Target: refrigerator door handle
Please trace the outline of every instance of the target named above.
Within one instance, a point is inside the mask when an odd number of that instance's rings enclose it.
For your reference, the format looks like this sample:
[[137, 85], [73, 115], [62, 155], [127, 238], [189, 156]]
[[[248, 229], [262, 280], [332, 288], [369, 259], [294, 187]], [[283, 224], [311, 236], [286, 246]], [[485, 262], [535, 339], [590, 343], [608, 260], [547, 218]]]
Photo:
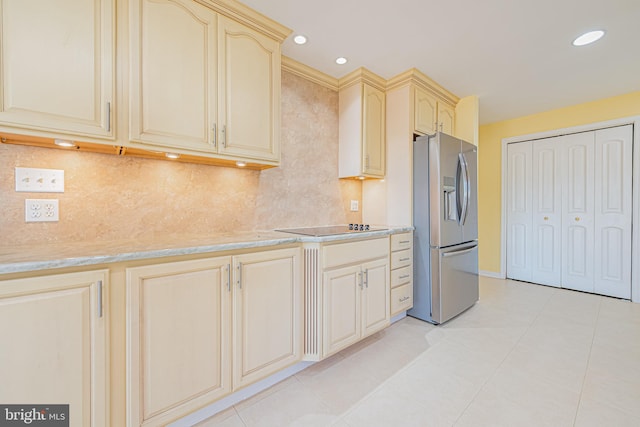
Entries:
[[451, 252], [446, 252], [442, 254], [443, 259], [444, 258], [453, 256], [457, 256], [465, 254], [477, 249], [477, 245], [474, 245], [474, 246], [460, 250]]
[[469, 180], [468, 165], [465, 157], [463, 153], [459, 153], [459, 167], [462, 175], [461, 179], [463, 188], [462, 192], [463, 200], [461, 204], [461, 210], [459, 218], [459, 224], [462, 225], [465, 223], [468, 209], [470, 185]]

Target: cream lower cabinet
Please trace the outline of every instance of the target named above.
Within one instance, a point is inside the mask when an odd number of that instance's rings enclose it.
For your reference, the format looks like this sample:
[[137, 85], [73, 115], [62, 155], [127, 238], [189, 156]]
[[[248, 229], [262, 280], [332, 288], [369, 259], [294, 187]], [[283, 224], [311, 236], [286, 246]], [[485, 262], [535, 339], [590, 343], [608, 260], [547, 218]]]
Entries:
[[25, 412], [30, 405], [69, 404], [69, 425], [73, 427], [96, 426], [108, 426], [107, 411], [107, 354], [107, 319], [106, 290], [109, 275], [106, 270], [95, 271], [45, 276], [34, 278], [0, 281], [0, 333], [3, 343], [0, 353], [0, 403], [5, 404], [15, 404], [26, 405]]
[[152, 265], [127, 269], [127, 380], [128, 388], [127, 417], [129, 426], [165, 425], [234, 391], [299, 361], [302, 354], [302, 297], [299, 273], [299, 249], [291, 248], [239, 255]]
[[413, 234], [410, 232], [406, 233], [396, 234], [391, 236], [391, 317], [413, 307]]
[[236, 390], [272, 374], [301, 360], [302, 356], [303, 310], [303, 299], [299, 248], [293, 248], [245, 254], [234, 257], [235, 287], [233, 291], [233, 347], [234, 351], [233, 366], [233, 389]]
[[23, 134], [33, 132], [76, 135], [112, 139], [114, 135], [112, 130], [115, 84], [115, 35], [115, 0], [0, 0], [0, 112], [0, 131]]
[[[322, 278], [322, 357], [327, 357], [376, 332], [388, 326], [390, 321], [389, 264], [388, 238], [332, 245], [324, 248], [324, 263], [325, 267]], [[349, 265], [333, 265], [341, 259]]]

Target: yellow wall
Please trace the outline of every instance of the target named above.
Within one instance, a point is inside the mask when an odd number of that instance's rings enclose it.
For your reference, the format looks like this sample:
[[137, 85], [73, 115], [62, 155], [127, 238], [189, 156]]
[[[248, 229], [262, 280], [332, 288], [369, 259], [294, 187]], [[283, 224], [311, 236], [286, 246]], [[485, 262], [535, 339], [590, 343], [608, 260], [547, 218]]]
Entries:
[[479, 239], [480, 243], [479, 266], [481, 271], [500, 272], [501, 218], [501, 195], [502, 139], [510, 137], [553, 130], [621, 118], [640, 115], [640, 91], [600, 100], [481, 126], [479, 132]]

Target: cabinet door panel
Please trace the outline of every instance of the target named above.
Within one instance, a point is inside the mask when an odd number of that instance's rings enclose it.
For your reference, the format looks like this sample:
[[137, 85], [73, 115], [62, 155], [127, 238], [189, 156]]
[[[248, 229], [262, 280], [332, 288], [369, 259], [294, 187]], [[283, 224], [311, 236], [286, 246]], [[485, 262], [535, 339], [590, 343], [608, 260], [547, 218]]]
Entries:
[[0, 75], [0, 124], [49, 131], [111, 138], [112, 134], [107, 104], [113, 102], [114, 80], [113, 16], [114, 4], [113, 0], [1, 0], [0, 5], [0, 46], [2, 53]]
[[330, 355], [358, 341], [361, 335], [361, 325], [360, 302], [362, 290], [361, 286], [362, 280], [360, 266], [352, 266], [325, 272], [323, 276], [323, 296], [324, 300], [323, 311], [323, 357]]
[[279, 160], [280, 104], [280, 47], [278, 43], [228, 19], [220, 17], [219, 45], [221, 61], [220, 74], [220, 111], [221, 141], [219, 149], [221, 153], [243, 157], [270, 160]]
[[209, 9], [195, 2], [183, 0], [136, 0], [131, 2], [131, 94], [130, 131], [132, 140], [159, 144], [163, 146], [189, 148], [204, 151], [213, 151], [213, 131], [209, 127], [216, 117], [216, 81], [217, 63], [216, 59], [217, 15]]
[[302, 356], [302, 298], [299, 261], [300, 253], [299, 249], [284, 249], [237, 256], [234, 261], [236, 276], [234, 294], [234, 390], [259, 380], [300, 360]]
[[455, 121], [455, 109], [447, 105], [442, 103], [438, 103], [438, 130], [445, 133], [449, 135], [453, 135], [454, 131]]
[[98, 293], [101, 289], [97, 282], [107, 285], [107, 272], [97, 271], [0, 282], [0, 333], [4, 343], [0, 355], [0, 376], [2, 383], [0, 390], [0, 401], [4, 404], [69, 404], [70, 426], [106, 426], [105, 410], [106, 392], [105, 360], [106, 356], [106, 318], [104, 310], [101, 318], [97, 308]]
[[385, 138], [385, 96], [384, 92], [365, 84], [363, 88], [363, 155], [362, 164], [364, 165], [363, 172], [365, 174], [383, 177], [385, 174], [385, 157], [386, 153]]
[[129, 380], [132, 390], [129, 404], [132, 408], [130, 425], [138, 425], [150, 421], [159, 423], [169, 421], [230, 392], [230, 295], [228, 279], [229, 257], [223, 258], [187, 261], [127, 269], [129, 306], [128, 321], [128, 355], [130, 367]]
[[389, 272], [389, 263], [388, 259], [383, 259], [363, 264], [362, 266], [364, 277], [364, 289], [362, 295], [362, 337], [367, 336], [384, 328], [390, 324], [390, 295]]
[[427, 134], [433, 134], [436, 130], [437, 112], [438, 114], [437, 103], [435, 98], [423, 90], [416, 88], [414, 98], [414, 125], [416, 133]]

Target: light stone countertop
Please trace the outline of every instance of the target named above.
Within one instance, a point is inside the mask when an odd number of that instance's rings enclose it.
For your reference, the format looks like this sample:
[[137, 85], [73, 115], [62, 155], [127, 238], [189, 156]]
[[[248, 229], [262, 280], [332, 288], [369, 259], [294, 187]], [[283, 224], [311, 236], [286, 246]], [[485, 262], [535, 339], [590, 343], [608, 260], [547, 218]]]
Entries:
[[185, 255], [211, 253], [309, 242], [333, 242], [378, 237], [405, 232], [412, 231], [414, 227], [406, 226], [399, 226], [376, 231], [364, 232], [318, 237], [293, 234], [275, 231], [247, 231], [208, 235], [152, 236], [142, 239], [65, 243], [53, 243], [36, 246], [32, 245], [24, 246], [0, 247], [0, 274], [21, 273], [34, 271], [122, 262]]

